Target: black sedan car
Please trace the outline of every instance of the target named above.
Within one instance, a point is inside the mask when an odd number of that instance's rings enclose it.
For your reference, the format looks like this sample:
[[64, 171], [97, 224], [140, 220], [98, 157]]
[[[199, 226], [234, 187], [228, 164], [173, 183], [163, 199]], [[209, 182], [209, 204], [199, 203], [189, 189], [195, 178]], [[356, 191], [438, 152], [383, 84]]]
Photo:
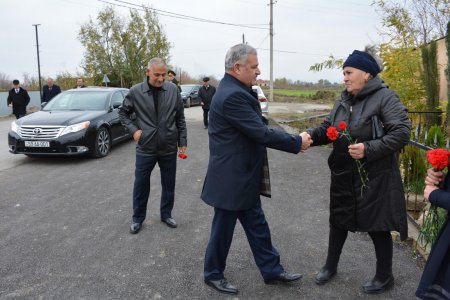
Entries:
[[126, 128], [122, 126], [119, 118], [118, 111], [128, 90], [123, 88], [112, 88], [95, 87], [91, 88], [74, 89], [63, 92], [44, 105], [40, 111], [31, 114], [12, 122], [11, 129], [8, 136], [9, 152], [16, 154], [24, 154], [29, 156], [48, 155], [73, 155], [88, 154], [94, 157], [103, 157], [109, 154], [111, 146], [121, 141], [132, 138], [130, 134]]
[[200, 99], [198, 96], [199, 89], [203, 86], [202, 85], [194, 84], [186, 84], [184, 85], [180, 85], [181, 89], [181, 94], [183, 102], [185, 107], [189, 108], [190, 106], [195, 104], [200, 105], [201, 103]]

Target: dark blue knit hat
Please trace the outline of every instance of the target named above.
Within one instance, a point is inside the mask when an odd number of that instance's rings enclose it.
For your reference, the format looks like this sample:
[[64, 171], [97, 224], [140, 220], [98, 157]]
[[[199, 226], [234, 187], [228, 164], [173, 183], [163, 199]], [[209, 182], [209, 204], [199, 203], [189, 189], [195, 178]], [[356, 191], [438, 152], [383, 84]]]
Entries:
[[345, 67], [352, 67], [366, 72], [371, 74], [374, 78], [381, 70], [378, 64], [374, 58], [369, 54], [366, 52], [361, 51], [357, 50], [354, 50], [352, 54], [350, 54], [348, 58], [346, 60], [343, 65], [343, 69]]

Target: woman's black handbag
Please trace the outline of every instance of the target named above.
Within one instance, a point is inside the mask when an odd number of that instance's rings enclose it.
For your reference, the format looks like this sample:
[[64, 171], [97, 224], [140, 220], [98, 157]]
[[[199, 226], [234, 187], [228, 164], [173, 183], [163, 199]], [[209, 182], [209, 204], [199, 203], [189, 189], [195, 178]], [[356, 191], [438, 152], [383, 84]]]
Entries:
[[372, 134], [373, 140], [378, 139], [384, 136], [385, 134], [384, 127], [378, 116], [379, 115], [374, 115], [371, 117], [372, 123]]

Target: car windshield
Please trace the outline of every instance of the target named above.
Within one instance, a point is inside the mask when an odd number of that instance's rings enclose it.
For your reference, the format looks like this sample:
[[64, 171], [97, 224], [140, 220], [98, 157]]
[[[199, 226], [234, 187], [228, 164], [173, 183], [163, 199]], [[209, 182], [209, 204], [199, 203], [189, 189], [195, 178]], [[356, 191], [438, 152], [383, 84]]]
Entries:
[[194, 87], [194, 85], [181, 85], [181, 88], [182, 92], [186, 93], [190, 93]]
[[78, 110], [104, 110], [106, 102], [107, 101], [109, 92], [107, 91], [96, 91], [82, 92], [76, 91], [78, 92], [65, 92], [60, 94], [49, 102], [44, 106], [43, 111], [55, 111]]

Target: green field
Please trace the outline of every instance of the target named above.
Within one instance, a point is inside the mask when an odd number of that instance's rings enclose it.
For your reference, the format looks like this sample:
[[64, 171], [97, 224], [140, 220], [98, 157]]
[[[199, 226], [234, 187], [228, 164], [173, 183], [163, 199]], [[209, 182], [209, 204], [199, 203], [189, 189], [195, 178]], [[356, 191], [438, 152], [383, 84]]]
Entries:
[[[292, 89], [274, 89], [274, 93], [273, 102], [294, 102], [303, 103], [307, 102], [322, 103], [332, 103], [335, 99], [338, 94], [339, 90], [330, 90], [322, 89], [324, 90], [314, 89], [300, 89], [296, 90]], [[264, 87], [263, 90], [266, 96], [268, 97], [270, 93], [268, 88]]]
[[286, 96], [291, 97], [307, 97], [316, 94], [318, 90], [298, 90], [280, 89], [274, 89], [274, 95]]

